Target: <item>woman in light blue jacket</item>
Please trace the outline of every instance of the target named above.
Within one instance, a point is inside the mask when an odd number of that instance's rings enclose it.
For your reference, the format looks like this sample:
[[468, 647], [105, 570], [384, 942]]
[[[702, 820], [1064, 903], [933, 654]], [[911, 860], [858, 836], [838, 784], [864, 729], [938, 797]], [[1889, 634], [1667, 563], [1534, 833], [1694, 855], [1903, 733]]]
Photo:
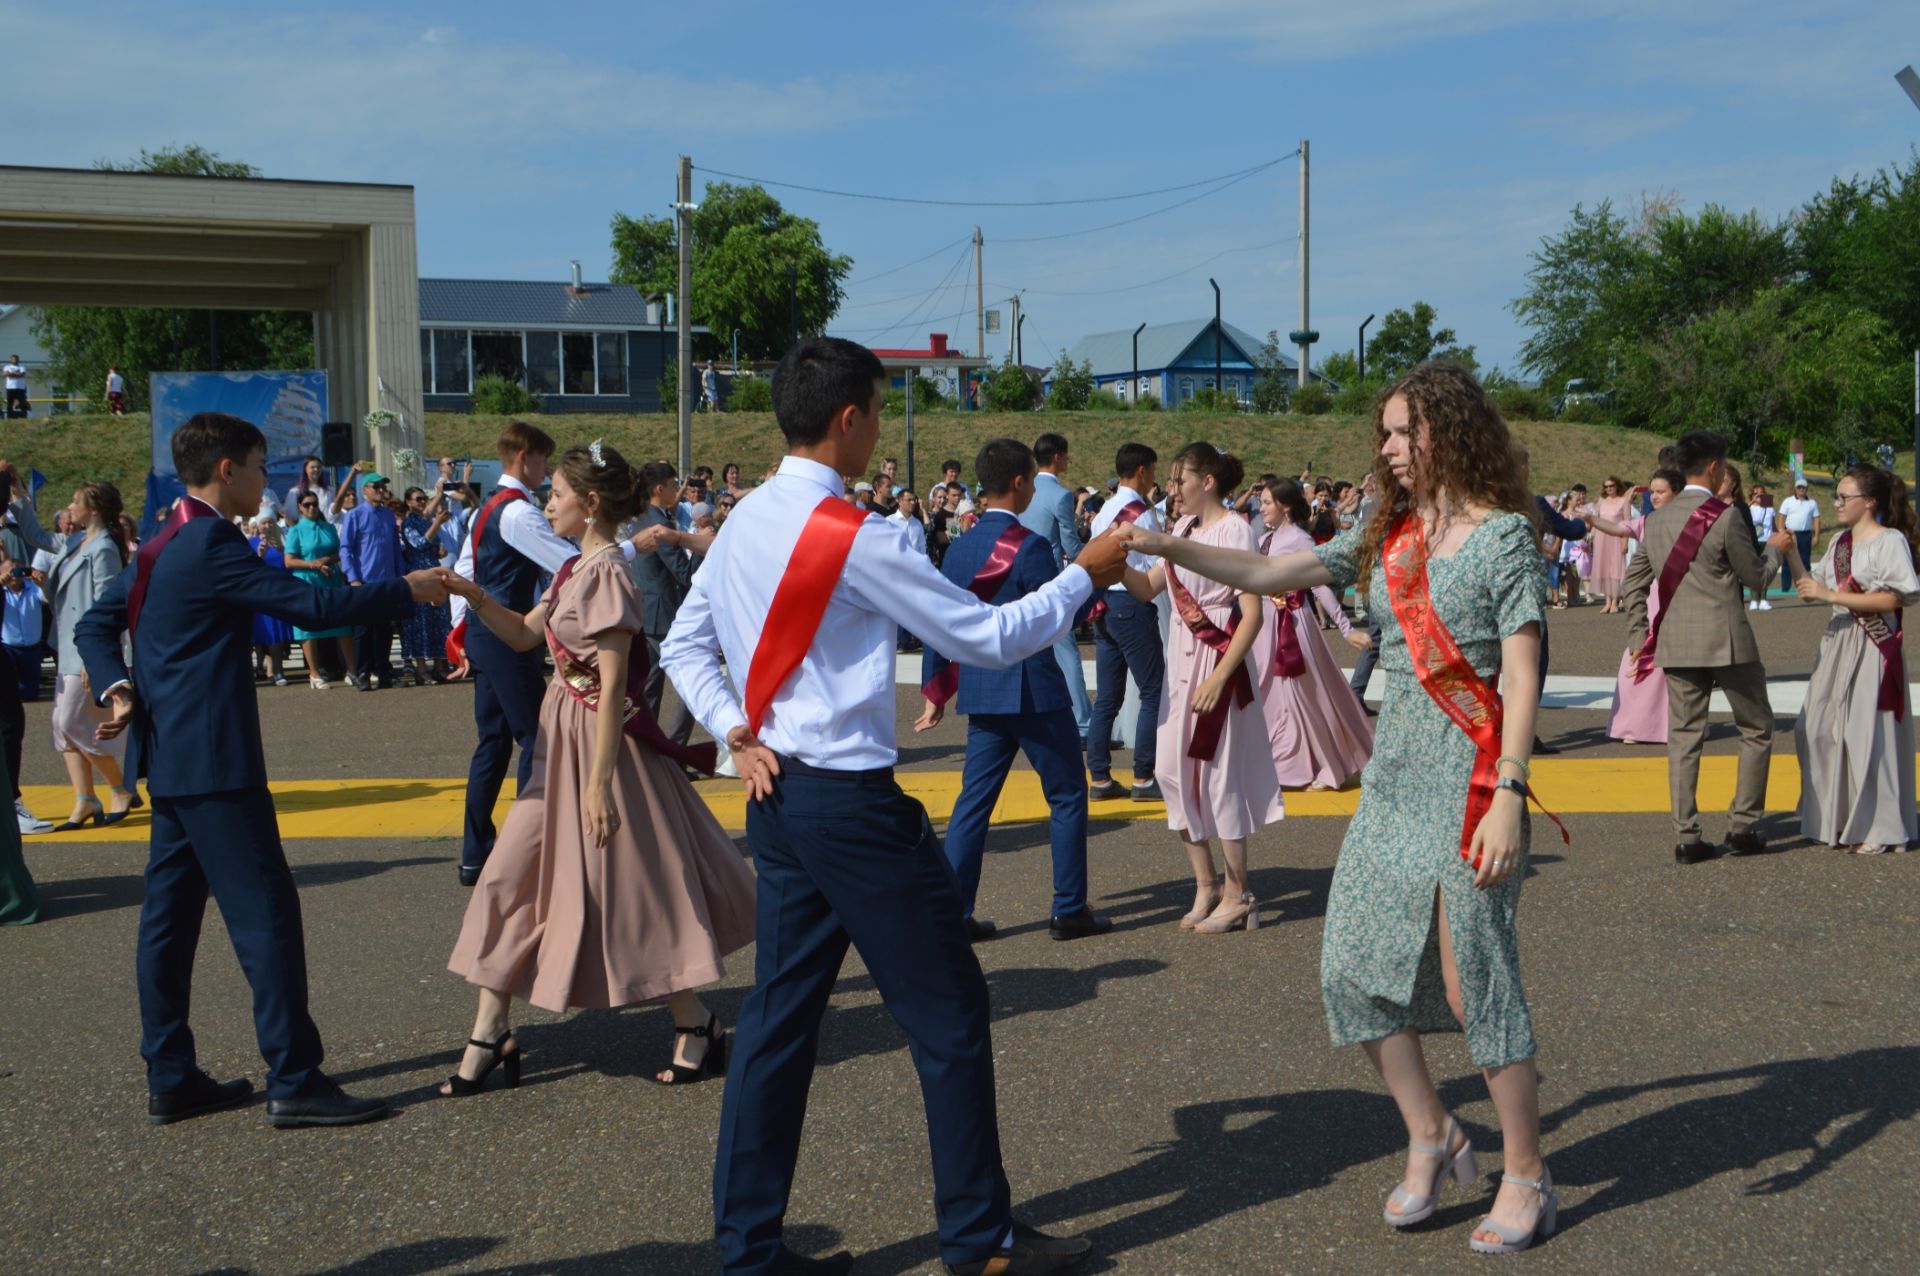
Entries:
[[[124, 785], [121, 764], [125, 748], [125, 735], [102, 742], [94, 731], [107, 718], [84, 684], [84, 666], [74, 643], [74, 627], [122, 571], [130, 557], [122, 524], [122, 497], [113, 483], [82, 483], [67, 510], [69, 532], [48, 574], [48, 590], [53, 605], [57, 684], [52, 716], [52, 744], [61, 755], [76, 795], [72, 815], [52, 831], [81, 829], [89, 819], [102, 826], [118, 822], [142, 803], [136, 792]], [[104, 807], [95, 793], [95, 772], [111, 786], [111, 805]]]

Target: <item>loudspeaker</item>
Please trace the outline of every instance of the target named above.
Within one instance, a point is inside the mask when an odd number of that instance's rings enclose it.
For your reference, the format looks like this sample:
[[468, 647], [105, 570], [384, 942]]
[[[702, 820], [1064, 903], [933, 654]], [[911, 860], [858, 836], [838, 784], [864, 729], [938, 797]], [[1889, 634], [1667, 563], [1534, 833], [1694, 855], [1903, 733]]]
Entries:
[[350, 467], [354, 462], [353, 425], [348, 422], [332, 421], [324, 423], [321, 428], [320, 458], [323, 464], [330, 468]]

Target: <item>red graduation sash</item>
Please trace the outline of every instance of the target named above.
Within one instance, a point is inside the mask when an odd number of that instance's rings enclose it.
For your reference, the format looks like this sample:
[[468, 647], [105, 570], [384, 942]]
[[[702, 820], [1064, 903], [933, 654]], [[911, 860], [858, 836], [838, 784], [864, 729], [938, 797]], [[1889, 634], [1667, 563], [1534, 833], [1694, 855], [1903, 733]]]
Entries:
[[218, 512], [200, 500], [189, 496], [180, 500], [167, 524], [155, 537], [139, 546], [136, 555], [135, 578], [128, 592], [127, 605], [127, 626], [130, 637], [135, 635], [151, 575], [160, 555], [179, 531], [189, 522], [205, 518], [222, 517]]
[[[1883, 615], [1876, 613], [1852, 612], [1853, 618], [1868, 639], [1879, 651], [1882, 661], [1882, 672], [1876, 709], [1893, 713], [1895, 721], [1901, 721], [1905, 712], [1904, 663], [1901, 631], [1887, 623]], [[1832, 564], [1838, 590], [1848, 593], [1868, 593], [1851, 574], [1853, 533], [1849, 529], [1836, 538], [1832, 553]], [[1897, 609], [1894, 613], [1897, 622], [1901, 613]]]
[[[500, 505], [516, 499], [529, 499], [519, 489], [502, 487], [483, 505], [475, 517], [471, 534], [474, 569], [477, 577], [478, 556], [481, 536], [489, 519]], [[446, 657], [456, 669], [466, 664], [465, 641], [470, 613], [463, 612], [460, 622], [452, 628], [444, 644]]]
[[1663, 565], [1657, 584], [1661, 610], [1650, 622], [1647, 636], [1637, 657], [1634, 678], [1635, 683], [1644, 681], [1653, 671], [1658, 635], [1665, 619], [1672, 611], [1675, 593], [1697, 554], [1710, 527], [1728, 507], [1726, 502], [1710, 495], [1690, 516]]
[[[1473, 669], [1433, 607], [1427, 576], [1424, 527], [1420, 518], [1411, 512], [1401, 514], [1388, 536], [1382, 559], [1392, 608], [1402, 628], [1418, 682], [1440, 708], [1477, 746], [1460, 841], [1461, 858], [1477, 869], [1471, 842], [1478, 825], [1490, 808], [1495, 789], [1503, 719], [1501, 698]], [[1541, 804], [1529, 785], [1528, 796], [1554, 823], [1567, 843], [1571, 837], [1562, 822]]]
[[[1306, 670], [1305, 656], [1294, 621], [1294, 614], [1305, 605], [1308, 595], [1306, 591], [1291, 591], [1270, 597], [1276, 609], [1277, 619], [1273, 661], [1271, 676], [1291, 679], [1303, 676]], [[1261, 542], [1260, 553], [1268, 553], [1273, 534], [1271, 532]]]
[[[989, 603], [1012, 570], [1019, 548], [1031, 533], [1030, 529], [1015, 520], [1000, 536], [993, 547], [986, 562], [967, 587], [982, 603]], [[950, 661], [922, 687], [923, 697], [937, 705], [944, 706], [958, 690], [959, 666]]]
[[[1152, 507], [1144, 499], [1128, 503], [1119, 510], [1109, 528], [1122, 523], [1129, 524], [1134, 523]], [[1100, 621], [1110, 608], [1102, 590], [1103, 596], [1094, 601], [1088, 612], [1088, 621]]]
[[[1214, 758], [1230, 709], [1250, 705], [1253, 700], [1253, 687], [1246, 663], [1243, 659], [1229, 678], [1227, 691], [1211, 709], [1199, 716], [1186, 757], [1208, 762]], [[1178, 578], [1176, 569], [1170, 563], [1165, 566], [1167, 585], [1177, 613], [1197, 640], [1223, 656], [1239, 623], [1237, 597], [1225, 630], [1214, 623]], [[1198, 525], [1198, 517], [1193, 517], [1179, 534], [1189, 538]]]
[[749, 730], [757, 735], [772, 698], [803, 661], [818, 630], [857, 533], [868, 514], [838, 497], [823, 497], [811, 513], [773, 597], [748, 671], [745, 708]]
[[[646, 642], [636, 640], [630, 648], [627, 680], [622, 701], [623, 731], [659, 754], [710, 776], [717, 765], [717, 744], [712, 741], [697, 745], [683, 745], [666, 736], [644, 700], [644, 686], [650, 667]], [[561, 592], [580, 560], [577, 556], [560, 566], [552, 582], [545, 635], [562, 682], [574, 699], [596, 713], [601, 709], [603, 689], [597, 666], [585, 662], [563, 645], [550, 622]]]

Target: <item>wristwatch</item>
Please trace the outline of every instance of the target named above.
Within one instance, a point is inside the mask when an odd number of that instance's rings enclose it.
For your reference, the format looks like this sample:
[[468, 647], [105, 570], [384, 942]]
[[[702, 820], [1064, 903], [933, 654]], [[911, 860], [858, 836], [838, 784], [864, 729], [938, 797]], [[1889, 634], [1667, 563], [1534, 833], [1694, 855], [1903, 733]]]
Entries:
[[1522, 781], [1508, 777], [1502, 777], [1497, 779], [1494, 787], [1496, 791], [1505, 790], [1513, 792], [1521, 799], [1524, 804], [1528, 796], [1528, 786]]

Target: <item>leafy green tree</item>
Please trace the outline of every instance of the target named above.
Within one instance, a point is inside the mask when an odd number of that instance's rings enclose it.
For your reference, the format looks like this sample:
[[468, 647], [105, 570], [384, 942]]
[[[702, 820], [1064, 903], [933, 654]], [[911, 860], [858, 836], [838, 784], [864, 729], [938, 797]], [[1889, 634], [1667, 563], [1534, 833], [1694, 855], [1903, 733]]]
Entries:
[[[844, 300], [844, 282], [853, 265], [851, 257], [830, 253], [823, 244], [818, 223], [785, 211], [779, 201], [759, 186], [711, 182], [692, 218], [691, 319], [713, 330], [697, 340], [702, 355], [717, 354], [739, 328], [743, 354], [753, 358], [777, 358], [790, 345], [791, 317], [788, 270], [794, 269], [800, 335], [822, 332]], [[612, 279], [654, 295], [678, 291], [678, 246], [674, 218], [650, 216], [635, 218], [616, 212], [612, 220]]]
[[1022, 367], [1013, 363], [1010, 355], [1007, 360], [989, 371], [985, 380], [985, 403], [990, 411], [1029, 411], [1040, 401], [1040, 387], [1037, 380]]
[[1547, 237], [1532, 255], [1527, 291], [1509, 307], [1531, 333], [1520, 346], [1521, 363], [1554, 391], [1571, 378], [1585, 378], [1597, 385], [1606, 383], [1615, 349], [1646, 331], [1650, 320], [1643, 312], [1644, 283], [1650, 267], [1650, 252], [1625, 218], [1615, 212], [1609, 200], [1590, 210], [1576, 204], [1567, 226], [1558, 235]]
[[1051, 386], [1045, 405], [1052, 410], [1077, 410], [1087, 408], [1095, 387], [1095, 381], [1090, 362], [1085, 360], [1076, 366], [1067, 353], [1062, 352], [1051, 370], [1050, 377]]
[[1917, 151], [1908, 162], [1865, 179], [1835, 180], [1830, 190], [1809, 202], [1801, 212], [1795, 234], [1806, 285], [1813, 292], [1831, 296], [1842, 304], [1866, 310], [1887, 324], [1899, 349], [1920, 349], [1920, 155]]
[[[296, 369], [314, 366], [313, 319], [311, 313], [272, 311], [251, 312], [145, 308], [45, 306], [32, 314], [32, 330], [48, 352], [52, 380], [75, 392], [98, 393], [110, 365], [117, 365], [126, 380], [129, 408], [147, 408], [149, 374], [155, 371], [204, 371], [219, 368]], [[128, 163], [96, 160], [95, 169], [257, 179], [261, 172], [249, 164], [225, 159], [197, 145], [146, 151]]]
[[1437, 311], [1428, 302], [1416, 301], [1410, 310], [1392, 310], [1386, 314], [1377, 333], [1369, 343], [1369, 371], [1378, 378], [1391, 379], [1430, 359], [1444, 359], [1463, 364], [1470, 369], [1478, 368], [1473, 346], [1460, 346], [1455, 331], [1450, 328], [1435, 329]]
[[1331, 352], [1319, 359], [1317, 370], [1319, 375], [1344, 387], [1360, 379], [1358, 356], [1354, 350]]

